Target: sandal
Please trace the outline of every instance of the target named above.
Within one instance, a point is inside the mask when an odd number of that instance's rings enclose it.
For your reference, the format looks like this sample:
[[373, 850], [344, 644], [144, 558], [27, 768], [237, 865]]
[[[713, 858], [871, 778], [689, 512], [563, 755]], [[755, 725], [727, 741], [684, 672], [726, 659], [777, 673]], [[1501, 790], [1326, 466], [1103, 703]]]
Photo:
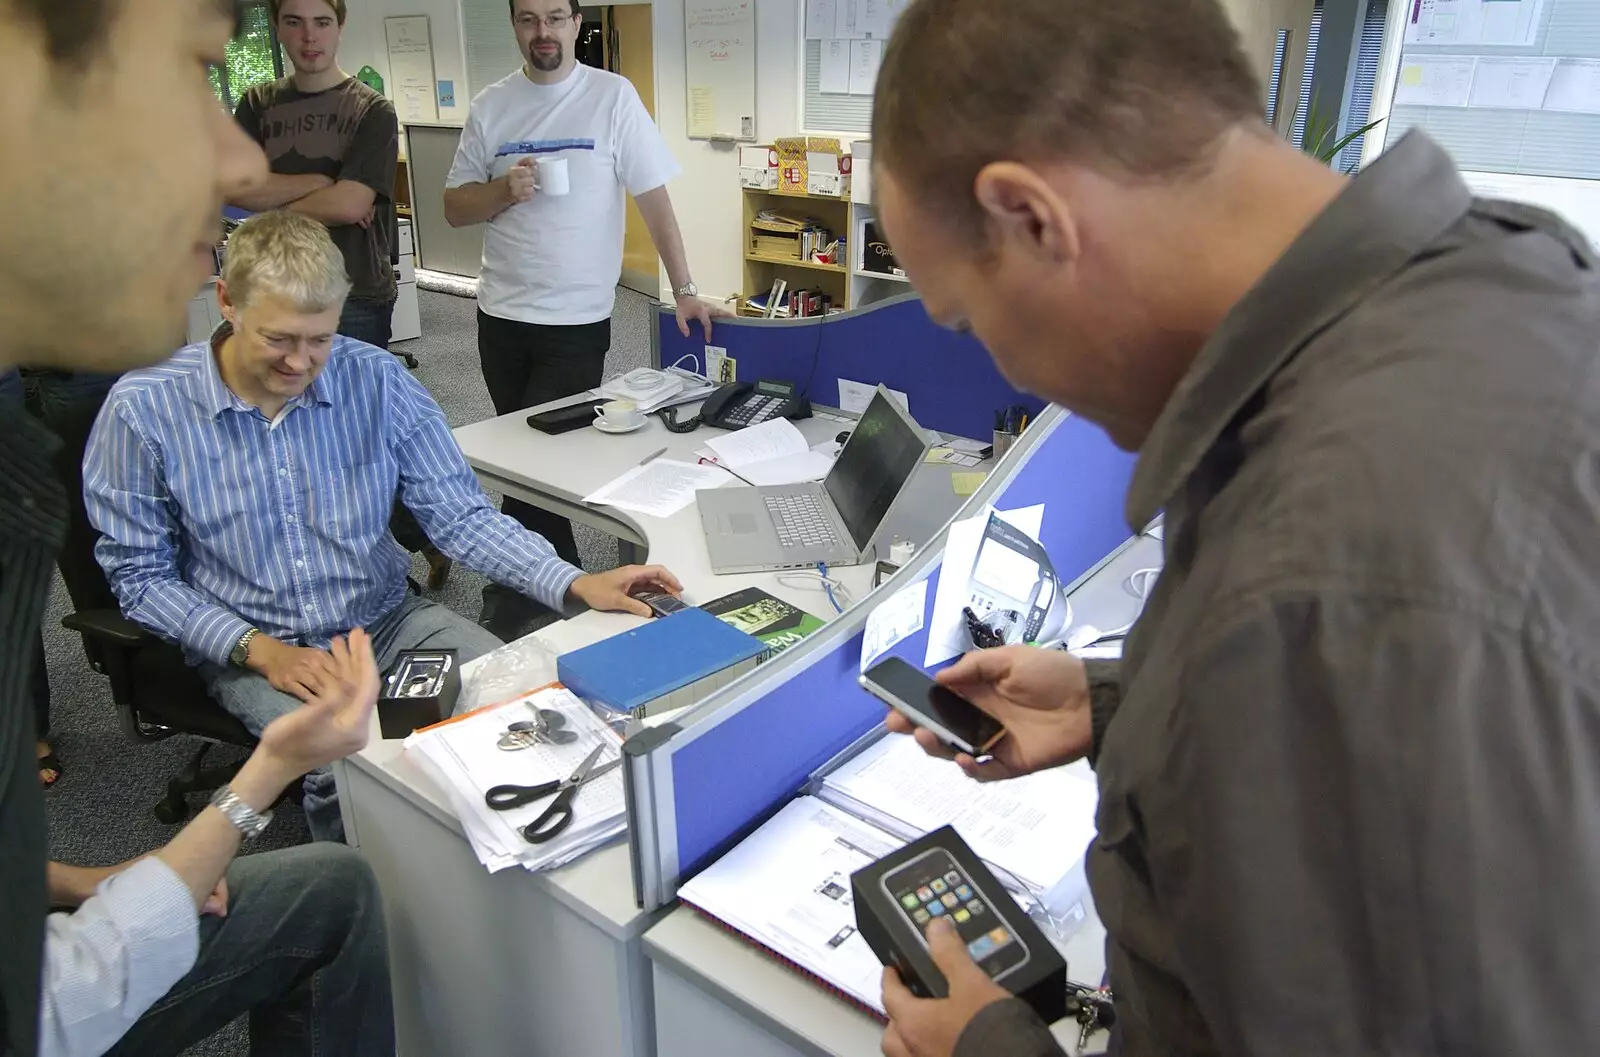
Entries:
[[[40, 780], [43, 787], [48, 789], [58, 784], [64, 774], [64, 768], [54, 750], [37, 759], [38, 769], [41, 775]], [[46, 771], [55, 773], [53, 778], [47, 779], [43, 776]]]

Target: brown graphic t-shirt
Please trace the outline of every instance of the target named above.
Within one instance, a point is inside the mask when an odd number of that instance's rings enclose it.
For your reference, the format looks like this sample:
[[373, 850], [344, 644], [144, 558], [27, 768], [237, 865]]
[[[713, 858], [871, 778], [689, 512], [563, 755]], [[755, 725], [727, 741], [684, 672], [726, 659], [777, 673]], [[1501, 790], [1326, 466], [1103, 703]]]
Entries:
[[397, 169], [398, 127], [395, 109], [387, 99], [353, 77], [319, 93], [302, 93], [289, 78], [249, 89], [235, 111], [236, 121], [264, 148], [273, 173], [284, 175], [320, 174], [337, 181], [352, 180], [370, 187], [376, 194], [375, 215], [368, 228], [357, 224], [332, 226], [329, 231], [344, 257], [353, 286], [352, 297], [381, 302], [395, 298], [394, 248], [398, 240], [393, 192]]

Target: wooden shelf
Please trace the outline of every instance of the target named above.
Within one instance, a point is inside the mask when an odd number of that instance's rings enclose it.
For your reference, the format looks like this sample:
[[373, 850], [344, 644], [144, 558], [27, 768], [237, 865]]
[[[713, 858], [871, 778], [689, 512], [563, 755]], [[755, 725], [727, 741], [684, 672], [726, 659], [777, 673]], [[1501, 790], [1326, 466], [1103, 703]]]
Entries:
[[807, 200], [845, 204], [849, 204], [852, 199], [848, 196], [801, 194], [776, 190], [770, 190], [750, 188], [742, 188], [747, 195], [764, 195], [782, 199]]
[[747, 253], [745, 257], [746, 261], [773, 265], [794, 267], [803, 269], [845, 274], [846, 270], [841, 264], [824, 264], [803, 260], [799, 258], [788, 258]]

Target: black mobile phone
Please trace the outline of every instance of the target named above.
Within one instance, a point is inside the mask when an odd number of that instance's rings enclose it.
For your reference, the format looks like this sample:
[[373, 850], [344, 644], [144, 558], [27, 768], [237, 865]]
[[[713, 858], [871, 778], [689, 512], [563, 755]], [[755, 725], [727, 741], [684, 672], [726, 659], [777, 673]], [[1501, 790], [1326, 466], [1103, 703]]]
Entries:
[[860, 675], [859, 682], [862, 687], [919, 725], [929, 729], [944, 742], [975, 757], [985, 756], [1007, 731], [999, 722], [973, 704], [947, 688], [940, 685], [919, 669], [898, 657], [888, 657], [879, 661]]
[[559, 408], [526, 417], [527, 424], [534, 429], [553, 435], [568, 432], [591, 425], [595, 418], [594, 409], [605, 401], [599, 400], [588, 400], [577, 404]]
[[644, 602], [650, 607], [654, 616], [662, 617], [691, 607], [680, 599], [667, 593], [646, 590], [633, 592], [630, 596]]
[[926, 926], [936, 917], [946, 917], [953, 922], [970, 955], [991, 979], [998, 980], [1029, 962], [1028, 948], [1000, 916], [998, 899], [1010, 899], [1001, 892], [990, 893], [973, 880], [949, 852], [941, 848], [933, 848], [882, 876], [879, 884], [903, 916], [912, 923], [914, 935], [923, 940]]

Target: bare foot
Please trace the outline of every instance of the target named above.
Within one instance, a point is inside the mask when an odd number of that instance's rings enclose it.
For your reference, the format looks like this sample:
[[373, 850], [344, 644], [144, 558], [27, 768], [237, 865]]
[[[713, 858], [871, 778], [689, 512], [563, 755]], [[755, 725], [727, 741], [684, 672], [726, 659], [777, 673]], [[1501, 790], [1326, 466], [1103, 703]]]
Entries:
[[52, 748], [47, 741], [39, 740], [36, 744], [36, 753], [39, 764], [39, 774], [41, 785], [48, 789], [58, 782], [62, 775], [62, 768], [59, 760], [55, 755]]

